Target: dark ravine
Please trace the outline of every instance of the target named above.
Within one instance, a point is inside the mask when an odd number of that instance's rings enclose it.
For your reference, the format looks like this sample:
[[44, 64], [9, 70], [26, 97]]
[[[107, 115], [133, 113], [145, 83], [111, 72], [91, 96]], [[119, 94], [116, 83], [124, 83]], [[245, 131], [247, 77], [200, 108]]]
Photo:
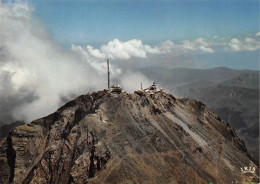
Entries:
[[12, 183], [14, 178], [15, 161], [16, 157], [16, 153], [14, 149], [13, 148], [11, 136], [8, 136], [6, 140], [7, 144], [6, 154], [7, 158], [7, 161], [10, 169], [10, 173], [9, 182]]
[[[239, 139], [235, 131], [230, 125], [226, 124], [213, 112], [208, 109], [203, 103], [189, 99], [178, 99], [165, 92], [159, 92], [153, 95], [148, 93], [130, 94], [125, 93], [115, 94], [105, 90], [81, 96], [69, 102], [49, 116], [33, 121], [27, 125], [19, 126], [10, 132], [7, 138], [0, 140], [0, 183], [32, 184], [37, 183], [53, 183], [57, 184], [90, 183], [179, 183], [206, 184], [210, 182], [216, 183], [249, 182], [259, 182], [258, 167], [251, 157], [243, 141]], [[255, 174], [242, 174], [240, 167], [249, 166], [256, 168]]]

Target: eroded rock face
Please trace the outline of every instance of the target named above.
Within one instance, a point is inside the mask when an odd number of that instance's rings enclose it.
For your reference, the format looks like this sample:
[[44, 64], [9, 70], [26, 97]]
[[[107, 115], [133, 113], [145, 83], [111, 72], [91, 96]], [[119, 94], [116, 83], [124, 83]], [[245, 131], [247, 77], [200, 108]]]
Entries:
[[1, 123], [0, 124], [0, 139], [7, 137], [8, 133], [13, 129], [18, 126], [25, 125], [25, 122], [23, 121], [16, 121], [9, 124]]
[[179, 183], [207, 183], [258, 182], [257, 174], [242, 174], [240, 167], [249, 166], [254, 167], [258, 174], [258, 168], [252, 160], [243, 141], [239, 139], [233, 128], [226, 124], [214, 113], [208, 110], [206, 106], [200, 102], [188, 99], [176, 99], [172, 95], [162, 92], [152, 95], [147, 93], [131, 94], [124, 93], [118, 94], [113, 94], [106, 91], [101, 91], [90, 94], [83, 95], [65, 105], [49, 116], [36, 120], [27, 125], [17, 127], [9, 133], [8, 137], [0, 142], [0, 183], [64, 183]]

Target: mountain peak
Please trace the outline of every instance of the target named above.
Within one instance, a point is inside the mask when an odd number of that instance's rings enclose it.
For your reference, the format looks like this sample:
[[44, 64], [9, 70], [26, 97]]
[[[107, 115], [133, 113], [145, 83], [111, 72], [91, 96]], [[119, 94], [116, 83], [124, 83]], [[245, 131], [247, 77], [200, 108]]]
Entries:
[[137, 92], [130, 94], [124, 92], [119, 94], [105, 90], [82, 95], [67, 103], [51, 115], [34, 121], [27, 125], [20, 126], [11, 131], [6, 139], [0, 142], [0, 183], [112, 183], [227, 183], [231, 183], [235, 181], [244, 182], [255, 182], [259, 180], [257, 174], [247, 173], [241, 174], [241, 167], [249, 166], [256, 169], [254, 173], [258, 173], [258, 167], [252, 160], [243, 141], [239, 139], [232, 127], [224, 123], [215, 113], [211, 111], [201, 102], [189, 99], [178, 99], [168, 93], [160, 91], [155, 93], [143, 92]]

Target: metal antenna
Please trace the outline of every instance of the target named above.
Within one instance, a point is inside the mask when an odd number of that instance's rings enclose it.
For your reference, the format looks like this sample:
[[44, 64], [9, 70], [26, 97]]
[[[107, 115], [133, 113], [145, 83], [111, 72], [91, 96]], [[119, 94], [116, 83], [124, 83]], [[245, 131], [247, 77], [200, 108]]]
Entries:
[[107, 63], [108, 77], [108, 89], [110, 89], [110, 76], [109, 63], [109, 59], [107, 59]]

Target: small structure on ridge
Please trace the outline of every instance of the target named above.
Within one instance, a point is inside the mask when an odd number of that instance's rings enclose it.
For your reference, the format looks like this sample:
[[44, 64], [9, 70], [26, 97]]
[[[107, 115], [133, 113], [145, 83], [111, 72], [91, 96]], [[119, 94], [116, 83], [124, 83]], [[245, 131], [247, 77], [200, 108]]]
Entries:
[[154, 81], [153, 83], [150, 87], [143, 89], [142, 88], [142, 82], [141, 85], [141, 89], [134, 91], [135, 93], [140, 94], [149, 93], [147, 94], [154, 95], [155, 93], [159, 93], [163, 92], [163, 89], [161, 88], [158, 90], [156, 86], [156, 84]]
[[118, 84], [117, 85], [113, 85], [110, 87], [110, 91], [116, 93], [121, 93], [123, 88], [119, 86], [121, 85]]

